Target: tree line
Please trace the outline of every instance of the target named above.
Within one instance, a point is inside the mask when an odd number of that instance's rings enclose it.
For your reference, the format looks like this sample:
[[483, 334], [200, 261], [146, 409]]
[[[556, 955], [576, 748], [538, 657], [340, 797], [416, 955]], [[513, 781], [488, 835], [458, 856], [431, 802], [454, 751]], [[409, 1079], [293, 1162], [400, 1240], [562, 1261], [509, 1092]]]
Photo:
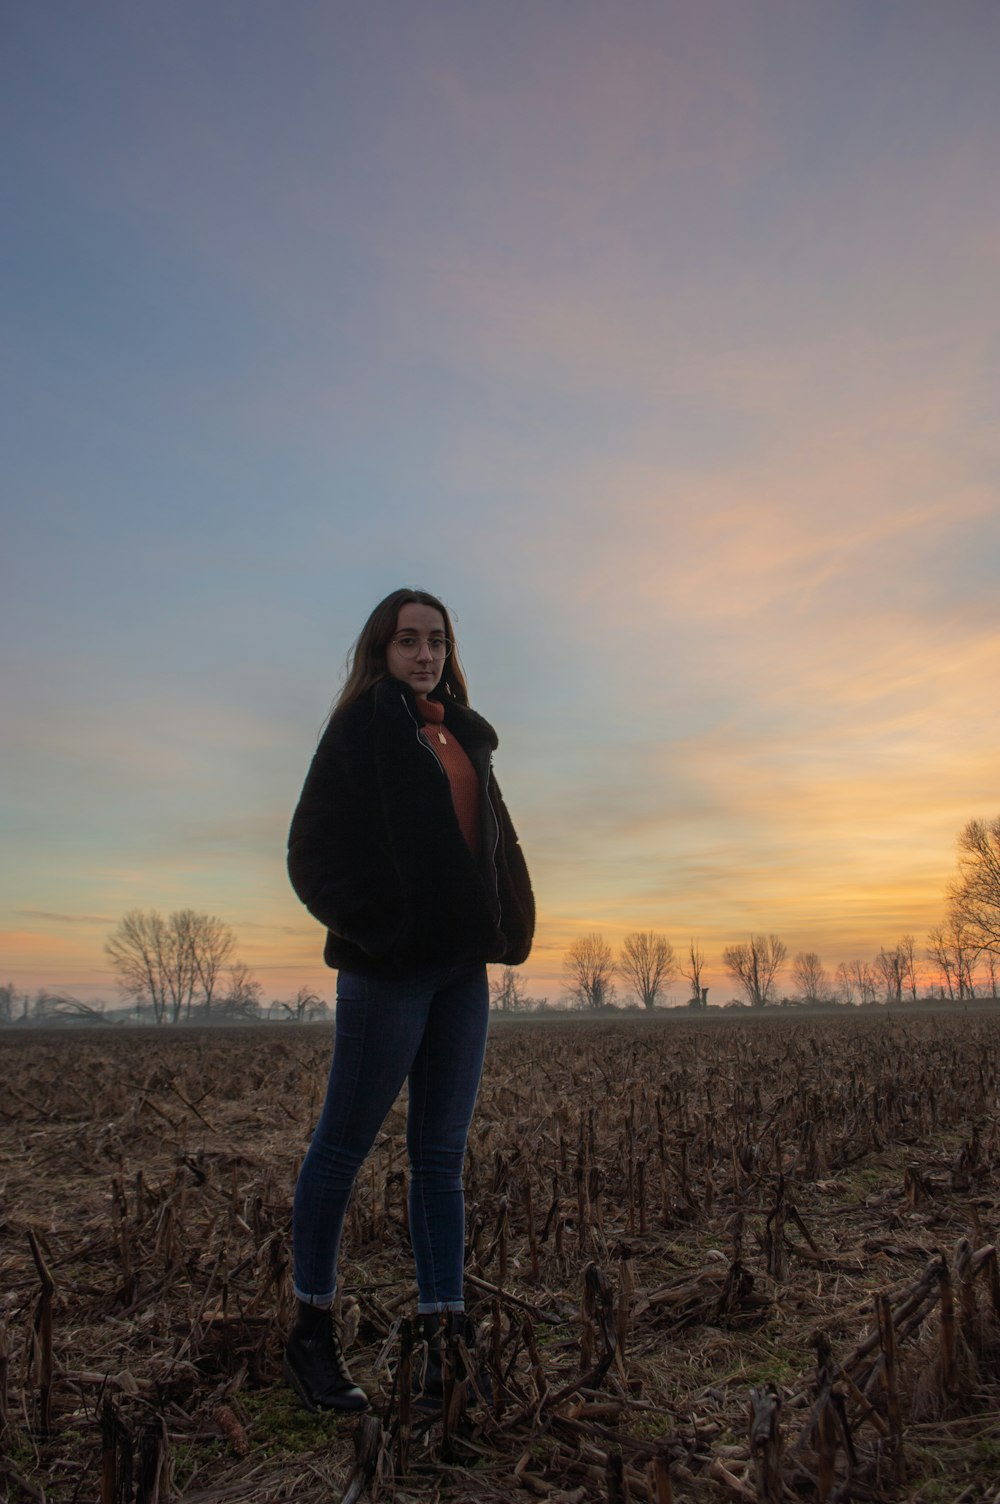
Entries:
[[[882, 948], [871, 961], [858, 958], [839, 963], [831, 974], [817, 952], [798, 952], [790, 961], [787, 945], [774, 934], [750, 935], [746, 941], [723, 948], [722, 960], [739, 996], [735, 1000], [755, 1009], [779, 1003], [870, 1005], [880, 1002], [901, 1003], [929, 995], [954, 1002], [983, 996], [1000, 997], [1000, 961], [995, 953], [975, 952], [965, 937], [950, 930], [934, 930], [921, 958], [912, 935], [905, 935], [892, 948]], [[648, 1010], [664, 1004], [666, 984], [682, 975], [692, 985], [687, 1005], [692, 1011], [707, 1008], [708, 989], [701, 982], [707, 964], [697, 942], [691, 941], [686, 961], [678, 966], [668, 939], [651, 931], [630, 934], [617, 958], [600, 932], [591, 932], [571, 944], [563, 960], [569, 1000], [582, 1009], [606, 1010], [619, 1007], [617, 981], [625, 982], [628, 999]], [[648, 966], [650, 953], [668, 957], [663, 969]], [[934, 981], [929, 980], [921, 960], [934, 964]]]
[[[936, 996], [958, 1002], [984, 995], [1000, 997], [1000, 815], [989, 821], [970, 820], [959, 835], [956, 875], [947, 888], [945, 920], [931, 931], [922, 953], [909, 933], [871, 959], [841, 962], [831, 975], [816, 952], [799, 951], [789, 963], [788, 948], [775, 934], [758, 934], [724, 948], [721, 959], [743, 1002], [756, 1009], [783, 999], [779, 983], [790, 973], [795, 1001], [871, 1005], [882, 999], [888, 1002], [916, 1001], [928, 979], [923, 965], [932, 966]], [[301, 1022], [327, 1014], [329, 1005], [306, 986], [293, 999], [263, 1004], [263, 988], [236, 954], [236, 932], [219, 918], [185, 908], [166, 917], [155, 911], [130, 910], [110, 935], [104, 945], [121, 993], [158, 1023], [260, 1018], [266, 1012]], [[628, 933], [617, 954], [596, 930], [572, 942], [563, 959], [568, 998], [581, 1008], [603, 1011], [617, 1006], [620, 985], [627, 999], [650, 1011], [665, 1002], [668, 987], [680, 976], [689, 984], [689, 1008], [707, 1007], [706, 958], [694, 939], [679, 958], [667, 937], [652, 930]], [[0, 1023], [32, 1015], [40, 1019], [72, 1015], [101, 1017], [104, 1008], [40, 989], [33, 1002], [9, 984], [0, 986]], [[491, 1006], [505, 1013], [545, 1010], [549, 1002], [528, 996], [522, 976], [506, 966], [490, 980]]]
[[[232, 928], [217, 917], [185, 909], [164, 917], [156, 911], [133, 910], [126, 914], [104, 945], [122, 993], [148, 1005], [157, 1023], [227, 1018], [257, 1018], [261, 1014], [263, 989], [244, 962], [236, 958], [236, 935]], [[273, 1004], [298, 1023], [326, 1013], [329, 1005], [309, 988], [301, 987], [294, 1000]]]
[[[132, 1000], [138, 1017], [146, 1016], [158, 1024], [255, 1020], [267, 1014], [304, 1022], [329, 1014], [328, 1004], [307, 986], [299, 989], [294, 999], [263, 1002], [263, 988], [246, 963], [236, 957], [236, 936], [233, 928], [215, 916], [186, 909], [164, 916], [156, 910], [128, 912], [103, 944], [122, 996]], [[42, 1022], [64, 1018], [104, 1018], [106, 1004], [88, 1004], [70, 995], [39, 988], [33, 999], [16, 993], [12, 983], [0, 987], [0, 1023], [30, 1017]]]
[[[936, 996], [953, 1001], [1000, 995], [1000, 815], [991, 821], [970, 820], [959, 835], [957, 874], [946, 890], [945, 921], [930, 932], [921, 956], [915, 938], [908, 933], [870, 960], [857, 958], [839, 963], [831, 976], [817, 952], [799, 951], [791, 961], [792, 998], [807, 1004], [834, 1003], [872, 1005], [881, 999], [888, 1002], [916, 1001], [928, 981], [923, 963], [932, 966]], [[707, 1007], [706, 961], [697, 941], [690, 941], [685, 955], [678, 959], [668, 938], [651, 930], [627, 934], [617, 957], [599, 932], [588, 933], [572, 943], [563, 958], [569, 998], [582, 1008], [602, 1010], [616, 1006], [618, 982], [644, 1009], [656, 1008], [664, 998], [667, 986], [680, 975], [689, 983], [689, 1008]], [[785, 999], [778, 984], [788, 975], [789, 948], [775, 934], [757, 934], [723, 949], [722, 961], [742, 1001], [754, 1009]]]
[[[563, 960], [570, 999], [582, 1008], [602, 1010], [617, 1006], [618, 985], [621, 981], [629, 996], [646, 1010], [653, 1010], [665, 1000], [667, 986], [679, 976], [687, 980], [690, 989], [688, 1006], [694, 1009], [707, 1008], [708, 987], [704, 985], [707, 963], [698, 941], [690, 940], [684, 957], [678, 958], [668, 938], [653, 931], [636, 931], [626, 935], [617, 956], [601, 934], [593, 931], [570, 944]], [[724, 948], [723, 962], [751, 1006], [763, 1006], [773, 999], [778, 976], [787, 958], [787, 948], [777, 936], [752, 935], [748, 941]], [[819, 958], [796, 957], [796, 965], [814, 962], [819, 965]]]

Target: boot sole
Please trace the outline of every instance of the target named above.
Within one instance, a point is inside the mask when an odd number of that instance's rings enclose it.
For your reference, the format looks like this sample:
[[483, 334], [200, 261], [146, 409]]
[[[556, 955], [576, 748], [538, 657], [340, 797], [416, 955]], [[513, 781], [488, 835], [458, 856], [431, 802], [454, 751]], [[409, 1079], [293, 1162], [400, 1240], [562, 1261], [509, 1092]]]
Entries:
[[341, 1405], [335, 1401], [323, 1405], [315, 1400], [305, 1387], [286, 1357], [283, 1361], [283, 1374], [286, 1382], [306, 1409], [313, 1413], [361, 1414], [370, 1408], [370, 1402], [361, 1390], [357, 1391], [363, 1396], [361, 1403], [354, 1399]]
[[422, 1416], [433, 1417], [441, 1414], [443, 1403], [443, 1396], [436, 1396], [417, 1395], [411, 1398], [411, 1408]]

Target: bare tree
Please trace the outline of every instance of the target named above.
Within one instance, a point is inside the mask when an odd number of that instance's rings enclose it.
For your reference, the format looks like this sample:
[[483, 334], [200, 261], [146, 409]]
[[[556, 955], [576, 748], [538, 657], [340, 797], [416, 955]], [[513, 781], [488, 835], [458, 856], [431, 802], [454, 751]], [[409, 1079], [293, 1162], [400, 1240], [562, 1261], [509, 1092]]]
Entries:
[[502, 1012], [525, 1012], [533, 1006], [533, 999], [527, 996], [524, 980], [514, 967], [504, 965], [499, 976], [492, 977], [489, 988], [491, 1006]]
[[120, 989], [138, 1001], [149, 1000], [157, 1024], [167, 1019], [168, 999], [166, 973], [170, 964], [170, 951], [166, 922], [158, 912], [133, 910], [126, 914], [105, 944], [104, 949], [116, 973]]
[[875, 969], [884, 984], [886, 1002], [901, 1002], [905, 977], [905, 957], [899, 945], [891, 950], [881, 949], [875, 959]]
[[793, 975], [801, 996], [807, 1002], [817, 1002], [827, 998], [829, 991], [829, 978], [817, 952], [798, 952], [795, 957], [793, 965]]
[[329, 1011], [326, 1002], [306, 986], [301, 986], [293, 1002], [282, 1002], [282, 1006], [290, 1016], [298, 1023], [306, 1022]]
[[913, 934], [906, 934], [901, 939], [897, 948], [901, 957], [904, 983], [910, 993], [912, 1002], [917, 1002], [920, 978], [916, 953], [916, 943]]
[[614, 963], [611, 949], [600, 933], [592, 932], [571, 943], [564, 959], [564, 970], [570, 985], [570, 992], [583, 1008], [606, 1009], [612, 1006], [615, 990], [613, 979]]
[[849, 962], [843, 962], [838, 965], [836, 975], [844, 1001], [850, 1004], [872, 1005], [876, 1002], [878, 986], [878, 975], [870, 963], [860, 959], [855, 959]]
[[633, 988], [646, 1009], [654, 1009], [664, 988], [678, 972], [671, 943], [664, 937], [647, 931], [630, 933], [625, 937], [617, 965], [618, 974]]
[[31, 1002], [30, 995], [26, 992], [18, 992], [13, 982], [0, 986], [0, 1022], [14, 1022], [17, 1018], [28, 1019]]
[[776, 978], [787, 957], [787, 946], [775, 936], [751, 935], [749, 941], [728, 947], [723, 952], [724, 962], [731, 975], [739, 985], [752, 1007], [762, 1007], [771, 999]]
[[1000, 815], [990, 821], [971, 819], [958, 838], [958, 877], [950, 890], [950, 907], [957, 920], [964, 925], [970, 941], [979, 950], [1000, 954]]
[[690, 939], [687, 963], [681, 965], [681, 974], [691, 985], [691, 994], [690, 1005], [700, 1008], [706, 1006], [707, 988], [703, 987], [702, 979], [705, 963], [705, 958], [696, 941]]
[[926, 957], [938, 970], [938, 984], [942, 997], [946, 991], [949, 998], [954, 999], [956, 982], [955, 971], [955, 963], [952, 948], [943, 926], [938, 926], [929, 932], [927, 940]]
[[[183, 910], [171, 916], [171, 923], [175, 925], [179, 945], [187, 947], [191, 965], [201, 992], [201, 1002], [206, 1015], [210, 1013], [219, 981], [224, 967], [230, 959], [235, 947], [235, 934], [230, 927], [214, 916], [189, 910]], [[188, 1018], [191, 1013], [191, 998], [188, 1004]]]
[[212, 916], [198, 915], [189, 910], [175, 912], [166, 919], [156, 911], [133, 910], [126, 914], [104, 946], [123, 993], [151, 1005], [156, 1022], [175, 1022], [189, 1013], [199, 989], [210, 1000], [223, 962], [233, 948], [233, 931]]
[[926, 956], [936, 965], [943, 980], [942, 992], [946, 990], [949, 998], [961, 1000], [974, 997], [976, 984], [975, 969], [979, 946], [973, 930], [961, 917], [958, 909], [954, 908], [943, 926], [930, 931]]
[[837, 985], [837, 995], [845, 1003], [852, 1006], [857, 1002], [856, 988], [851, 974], [850, 963], [840, 961], [836, 968], [835, 974]]
[[263, 986], [255, 979], [246, 963], [237, 960], [230, 968], [228, 986], [225, 993], [219, 1000], [219, 1011], [226, 1015], [252, 1019], [258, 1016]]
[[73, 1018], [99, 1022], [105, 1022], [105, 1003], [101, 1001], [92, 1005], [84, 1002], [69, 994], [51, 993], [44, 989], [37, 989], [32, 1010], [35, 1018], [45, 1020]]

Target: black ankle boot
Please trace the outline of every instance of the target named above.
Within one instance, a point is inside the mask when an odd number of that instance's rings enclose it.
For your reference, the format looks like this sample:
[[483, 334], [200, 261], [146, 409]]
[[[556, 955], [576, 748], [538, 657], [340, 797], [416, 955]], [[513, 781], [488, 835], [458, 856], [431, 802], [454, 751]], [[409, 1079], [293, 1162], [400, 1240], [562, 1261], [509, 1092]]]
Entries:
[[[488, 1373], [475, 1363], [475, 1325], [463, 1310], [419, 1314], [418, 1346], [415, 1351], [414, 1407], [426, 1414], [437, 1414], [442, 1408], [444, 1396], [444, 1364], [446, 1356], [451, 1363], [454, 1383], [464, 1386], [463, 1403], [474, 1403], [478, 1393], [488, 1405], [492, 1400], [492, 1387]], [[463, 1355], [463, 1348], [473, 1366], [476, 1384], [470, 1382], [471, 1375]]]
[[286, 1380], [303, 1404], [311, 1411], [332, 1410], [346, 1412], [359, 1412], [368, 1408], [369, 1402], [365, 1392], [354, 1383], [345, 1361], [339, 1337], [330, 1310], [300, 1303], [299, 1315], [286, 1344], [283, 1369]]

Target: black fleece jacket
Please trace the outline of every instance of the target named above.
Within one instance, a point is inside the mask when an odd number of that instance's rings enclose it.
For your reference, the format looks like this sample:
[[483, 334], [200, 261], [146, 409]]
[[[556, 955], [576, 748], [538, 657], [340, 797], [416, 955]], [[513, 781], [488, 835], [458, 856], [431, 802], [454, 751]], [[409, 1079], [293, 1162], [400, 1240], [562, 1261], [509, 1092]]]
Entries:
[[311, 914], [329, 929], [324, 955], [327, 965], [371, 976], [403, 976], [418, 970], [486, 962], [518, 965], [530, 952], [535, 917], [534, 900], [523, 855], [490, 765], [497, 734], [480, 715], [442, 695], [445, 728], [458, 739], [477, 771], [482, 792], [482, 857], [474, 858], [460, 830], [445, 769], [423, 737], [414, 694], [404, 682], [387, 677], [329, 722], [314, 756], [290, 827], [288, 865], [292, 886]]

